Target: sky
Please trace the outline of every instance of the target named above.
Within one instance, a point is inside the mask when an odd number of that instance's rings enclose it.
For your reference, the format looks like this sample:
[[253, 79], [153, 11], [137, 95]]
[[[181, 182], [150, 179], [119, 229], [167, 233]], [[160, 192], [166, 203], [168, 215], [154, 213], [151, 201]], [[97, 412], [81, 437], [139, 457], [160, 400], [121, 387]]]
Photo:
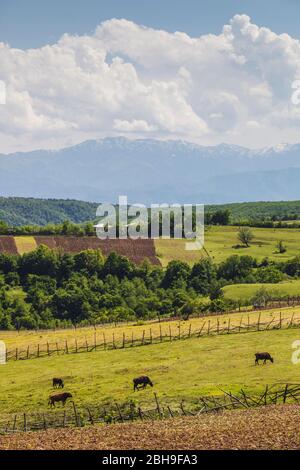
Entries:
[[145, 1], [141, 0], [77, 1], [0, 0], [0, 81], [6, 85], [6, 104], [0, 104], [0, 152], [5, 153], [43, 148], [58, 148], [78, 143], [86, 139], [122, 135], [132, 138], [182, 139], [206, 145], [216, 145], [222, 142], [256, 148], [272, 146], [285, 142], [294, 143], [299, 142], [300, 106], [292, 102], [295, 80], [300, 79], [300, 0], [294, 0], [185, 0]]

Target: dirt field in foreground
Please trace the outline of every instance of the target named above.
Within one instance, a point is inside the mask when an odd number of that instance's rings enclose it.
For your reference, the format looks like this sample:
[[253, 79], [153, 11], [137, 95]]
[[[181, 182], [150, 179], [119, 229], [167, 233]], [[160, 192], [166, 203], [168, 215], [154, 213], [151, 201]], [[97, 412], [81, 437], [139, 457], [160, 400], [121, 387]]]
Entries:
[[150, 422], [91, 427], [80, 429], [62, 429], [0, 437], [0, 449], [93, 449], [143, 449], [166, 450], [177, 449], [181, 450], [190, 449], [300, 449], [300, 405], [282, 405], [265, 407], [250, 410], [226, 412], [222, 414], [180, 418], [169, 420]]

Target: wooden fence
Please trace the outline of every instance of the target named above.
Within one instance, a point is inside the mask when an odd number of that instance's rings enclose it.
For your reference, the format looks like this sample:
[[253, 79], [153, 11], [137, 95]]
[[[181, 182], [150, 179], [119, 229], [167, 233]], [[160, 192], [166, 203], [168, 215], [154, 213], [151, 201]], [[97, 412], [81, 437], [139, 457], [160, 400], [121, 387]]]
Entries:
[[259, 394], [251, 395], [242, 390], [237, 394], [221, 390], [221, 396], [206, 396], [200, 397], [192, 403], [187, 403], [183, 400], [177, 404], [169, 404], [167, 400], [161, 401], [154, 393], [153, 405], [146, 408], [133, 402], [128, 402], [124, 404], [113, 403], [108, 406], [98, 405], [78, 407], [74, 402], [69, 402], [64, 409], [43, 413], [26, 413], [14, 414], [0, 420], [0, 433], [6, 433], [25, 432], [29, 431], [46, 430], [51, 428], [82, 427], [87, 425], [123, 423], [139, 420], [149, 420], [171, 418], [179, 416], [196, 416], [207, 413], [218, 413], [226, 410], [250, 408], [272, 404], [295, 403], [300, 403], [300, 384], [275, 384], [267, 387]]
[[62, 342], [40, 344], [36, 345], [29, 345], [24, 348], [17, 348], [6, 351], [6, 360], [24, 360], [57, 355], [83, 353], [81, 352], [103, 351], [128, 348], [175, 341], [208, 336], [271, 330], [277, 329], [300, 328], [300, 317], [296, 317], [294, 312], [288, 318], [280, 313], [277, 318], [273, 317], [269, 322], [261, 322], [261, 315], [259, 312], [257, 320], [250, 322], [250, 314], [245, 319], [242, 315], [239, 323], [235, 325], [230, 316], [226, 322], [218, 318], [216, 321], [208, 320], [204, 320], [201, 326], [197, 328], [193, 328], [192, 324], [185, 322], [183, 327], [180, 323], [171, 326], [169, 323], [168, 328], [162, 324], [159, 324], [159, 333], [154, 335], [151, 327], [142, 331], [137, 337], [133, 332], [129, 335], [122, 331], [117, 339], [114, 333], [108, 338], [104, 331], [100, 336], [95, 329], [93, 338], [80, 341], [76, 339]]

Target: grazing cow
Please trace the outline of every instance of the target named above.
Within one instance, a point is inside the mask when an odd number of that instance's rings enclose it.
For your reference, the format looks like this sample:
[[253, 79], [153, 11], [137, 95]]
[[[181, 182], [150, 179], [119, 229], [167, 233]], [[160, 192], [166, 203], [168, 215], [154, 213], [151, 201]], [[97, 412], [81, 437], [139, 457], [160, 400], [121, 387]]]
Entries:
[[53, 384], [53, 388], [64, 388], [64, 381], [60, 378], [53, 378], [52, 382]]
[[62, 405], [65, 406], [65, 404], [68, 398], [72, 398], [72, 394], [70, 393], [66, 393], [66, 392], [64, 393], [50, 396], [49, 398], [48, 405], [55, 407], [55, 402], [62, 402]]
[[261, 353], [256, 353], [255, 356], [255, 363], [256, 365], [259, 364], [259, 360], [263, 360], [265, 365], [267, 360], [268, 360], [272, 362], [273, 364], [274, 360], [268, 352], [263, 352]]
[[148, 376], [143, 376], [133, 379], [134, 387], [134, 391], [143, 388], [143, 389], [146, 388], [147, 385], [149, 385], [152, 387], [153, 387], [153, 383], [152, 382]]

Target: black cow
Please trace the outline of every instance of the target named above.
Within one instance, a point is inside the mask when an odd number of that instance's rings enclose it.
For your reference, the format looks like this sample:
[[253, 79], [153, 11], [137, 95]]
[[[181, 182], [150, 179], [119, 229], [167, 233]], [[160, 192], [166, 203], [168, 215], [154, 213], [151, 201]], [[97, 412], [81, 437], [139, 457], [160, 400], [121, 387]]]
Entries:
[[255, 363], [256, 365], [259, 364], [259, 360], [263, 360], [264, 362], [265, 365], [267, 360], [268, 360], [272, 362], [273, 364], [274, 360], [270, 354], [271, 353], [265, 352], [261, 352], [263, 353], [256, 353], [255, 356]]
[[52, 382], [53, 384], [53, 388], [64, 388], [64, 381], [60, 378], [53, 378]]
[[62, 405], [65, 406], [65, 404], [68, 398], [72, 398], [72, 394], [70, 393], [65, 392], [65, 393], [54, 395], [50, 396], [48, 401], [48, 405], [55, 407], [55, 402], [62, 402]]
[[134, 387], [134, 391], [143, 388], [143, 389], [146, 388], [147, 385], [149, 385], [152, 387], [153, 387], [153, 383], [152, 382], [148, 376], [143, 376], [133, 379]]

